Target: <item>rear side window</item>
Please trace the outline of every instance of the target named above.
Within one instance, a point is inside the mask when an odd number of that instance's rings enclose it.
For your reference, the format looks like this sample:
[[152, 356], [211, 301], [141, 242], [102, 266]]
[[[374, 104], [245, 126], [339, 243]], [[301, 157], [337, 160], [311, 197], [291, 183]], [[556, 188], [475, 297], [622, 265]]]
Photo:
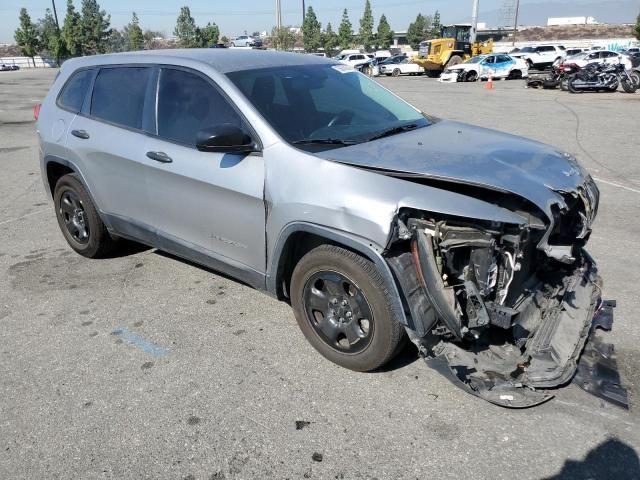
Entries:
[[65, 85], [58, 98], [58, 104], [62, 107], [77, 113], [81, 110], [93, 74], [93, 70], [83, 70], [73, 74], [69, 81]]
[[118, 67], [101, 69], [95, 81], [92, 94], [91, 115], [100, 119], [126, 127], [137, 129], [141, 129], [142, 125], [143, 110], [148, 80], [152, 69], [145, 67]]
[[203, 78], [195, 74], [180, 70], [162, 68], [160, 76], [157, 111], [158, 136], [186, 145], [195, 146], [197, 133], [204, 128], [224, 123], [242, 126], [242, 119], [227, 100], [213, 85]]

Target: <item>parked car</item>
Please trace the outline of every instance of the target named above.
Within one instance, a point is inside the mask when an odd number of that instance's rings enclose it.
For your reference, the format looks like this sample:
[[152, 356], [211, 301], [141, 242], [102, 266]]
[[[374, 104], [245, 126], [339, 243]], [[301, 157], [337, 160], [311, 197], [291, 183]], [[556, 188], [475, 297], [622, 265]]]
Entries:
[[409, 58], [405, 58], [396, 63], [383, 63], [379, 65], [380, 75], [394, 76], [395, 77], [402, 75], [423, 75], [425, 72], [424, 68], [414, 63]]
[[13, 64], [0, 64], [0, 71], [16, 71], [20, 69], [21, 68], [17, 65]]
[[520, 58], [526, 61], [530, 69], [543, 69], [550, 68], [555, 63], [560, 63], [567, 55], [566, 50], [563, 46], [549, 45], [539, 45], [541, 46], [529, 47], [524, 47], [518, 52], [510, 54], [514, 58]]
[[260, 47], [264, 44], [261, 39], [245, 35], [240, 36], [235, 38], [231, 43], [231, 47]]
[[567, 49], [566, 52], [567, 57], [571, 56], [576, 55], [586, 50], [582, 48], [570, 48], [572, 49]]
[[495, 54], [491, 55], [482, 55], [474, 57], [461, 64], [449, 67], [440, 75], [440, 82], [471, 82], [490, 78], [497, 79], [503, 78], [514, 79], [528, 78], [528, 64], [523, 59], [504, 54]]
[[571, 155], [535, 141], [426, 115], [367, 77], [330, 59], [274, 51], [194, 49], [153, 51], [80, 57], [66, 61], [36, 115], [42, 178], [64, 238], [76, 253], [91, 258], [113, 255], [117, 238], [133, 239], [226, 274], [290, 304], [303, 334], [323, 356], [357, 372], [377, 369], [392, 359], [408, 336], [437, 369], [470, 393], [502, 406], [522, 407], [540, 404], [553, 396], [547, 389], [565, 384], [572, 378], [600, 303], [601, 279], [585, 248], [598, 209], [599, 191], [591, 176]]
[[351, 66], [355, 68], [366, 64], [370, 63], [371, 59], [367, 54], [361, 53], [354, 53], [348, 54], [342, 56], [339, 60], [340, 62]]
[[567, 58], [563, 62], [570, 64], [572, 63], [584, 68], [588, 63], [600, 63], [615, 64], [620, 63], [624, 64], [626, 69], [630, 70], [633, 66], [630, 58], [620, 53], [607, 50], [594, 50], [596, 51], [589, 50]]

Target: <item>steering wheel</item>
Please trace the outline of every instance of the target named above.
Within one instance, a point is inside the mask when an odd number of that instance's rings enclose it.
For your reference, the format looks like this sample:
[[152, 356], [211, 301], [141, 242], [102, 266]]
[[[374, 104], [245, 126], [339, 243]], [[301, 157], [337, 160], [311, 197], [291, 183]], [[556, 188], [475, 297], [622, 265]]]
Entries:
[[351, 121], [355, 115], [353, 111], [349, 110], [343, 110], [334, 116], [330, 121], [327, 126], [331, 127], [335, 125], [348, 125]]

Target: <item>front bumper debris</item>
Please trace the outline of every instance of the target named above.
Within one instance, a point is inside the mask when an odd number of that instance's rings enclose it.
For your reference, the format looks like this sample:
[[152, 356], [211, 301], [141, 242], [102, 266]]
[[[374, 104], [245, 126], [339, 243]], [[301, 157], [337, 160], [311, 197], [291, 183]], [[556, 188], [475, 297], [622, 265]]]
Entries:
[[621, 381], [617, 366], [617, 361], [613, 345], [604, 342], [597, 329], [608, 331], [612, 330], [613, 320], [613, 309], [615, 305], [615, 301], [605, 301], [594, 317], [592, 330], [584, 350], [578, 364], [576, 375], [573, 379], [573, 383], [589, 393], [625, 409], [629, 408], [627, 390], [621, 385]]
[[[424, 349], [427, 364], [441, 373], [465, 391], [498, 405], [510, 408], [527, 408], [546, 402], [555, 395], [549, 389], [565, 386], [576, 376], [576, 383], [589, 392], [623, 407], [627, 406], [626, 391], [620, 385], [612, 346], [602, 343], [594, 333], [597, 328], [610, 330], [613, 322], [612, 302], [604, 303], [600, 300], [601, 282], [593, 265], [587, 261], [570, 276], [564, 279], [565, 288], [556, 295], [557, 302], [547, 302], [546, 308], [533, 308], [540, 317], [537, 328], [530, 334], [525, 343], [518, 346], [510, 343], [496, 344], [491, 342], [479, 343], [470, 348], [459, 343], [433, 338], [433, 343]], [[534, 295], [531, 303], [540, 305], [544, 302], [540, 295]]]

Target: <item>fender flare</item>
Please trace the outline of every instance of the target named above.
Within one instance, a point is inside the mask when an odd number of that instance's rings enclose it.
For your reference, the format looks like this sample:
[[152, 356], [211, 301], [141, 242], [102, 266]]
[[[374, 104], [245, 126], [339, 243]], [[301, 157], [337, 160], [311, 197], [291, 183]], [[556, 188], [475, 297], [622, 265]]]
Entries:
[[388, 290], [391, 294], [392, 308], [397, 319], [405, 326], [410, 326], [403, 306], [399, 289], [390, 267], [382, 254], [383, 249], [366, 239], [350, 233], [321, 225], [305, 222], [294, 222], [286, 225], [281, 231], [276, 242], [271, 259], [267, 261], [269, 266], [265, 280], [266, 290], [276, 297], [279, 278], [279, 269], [284, 248], [291, 235], [301, 232], [310, 233], [346, 246], [371, 260], [382, 276]]

